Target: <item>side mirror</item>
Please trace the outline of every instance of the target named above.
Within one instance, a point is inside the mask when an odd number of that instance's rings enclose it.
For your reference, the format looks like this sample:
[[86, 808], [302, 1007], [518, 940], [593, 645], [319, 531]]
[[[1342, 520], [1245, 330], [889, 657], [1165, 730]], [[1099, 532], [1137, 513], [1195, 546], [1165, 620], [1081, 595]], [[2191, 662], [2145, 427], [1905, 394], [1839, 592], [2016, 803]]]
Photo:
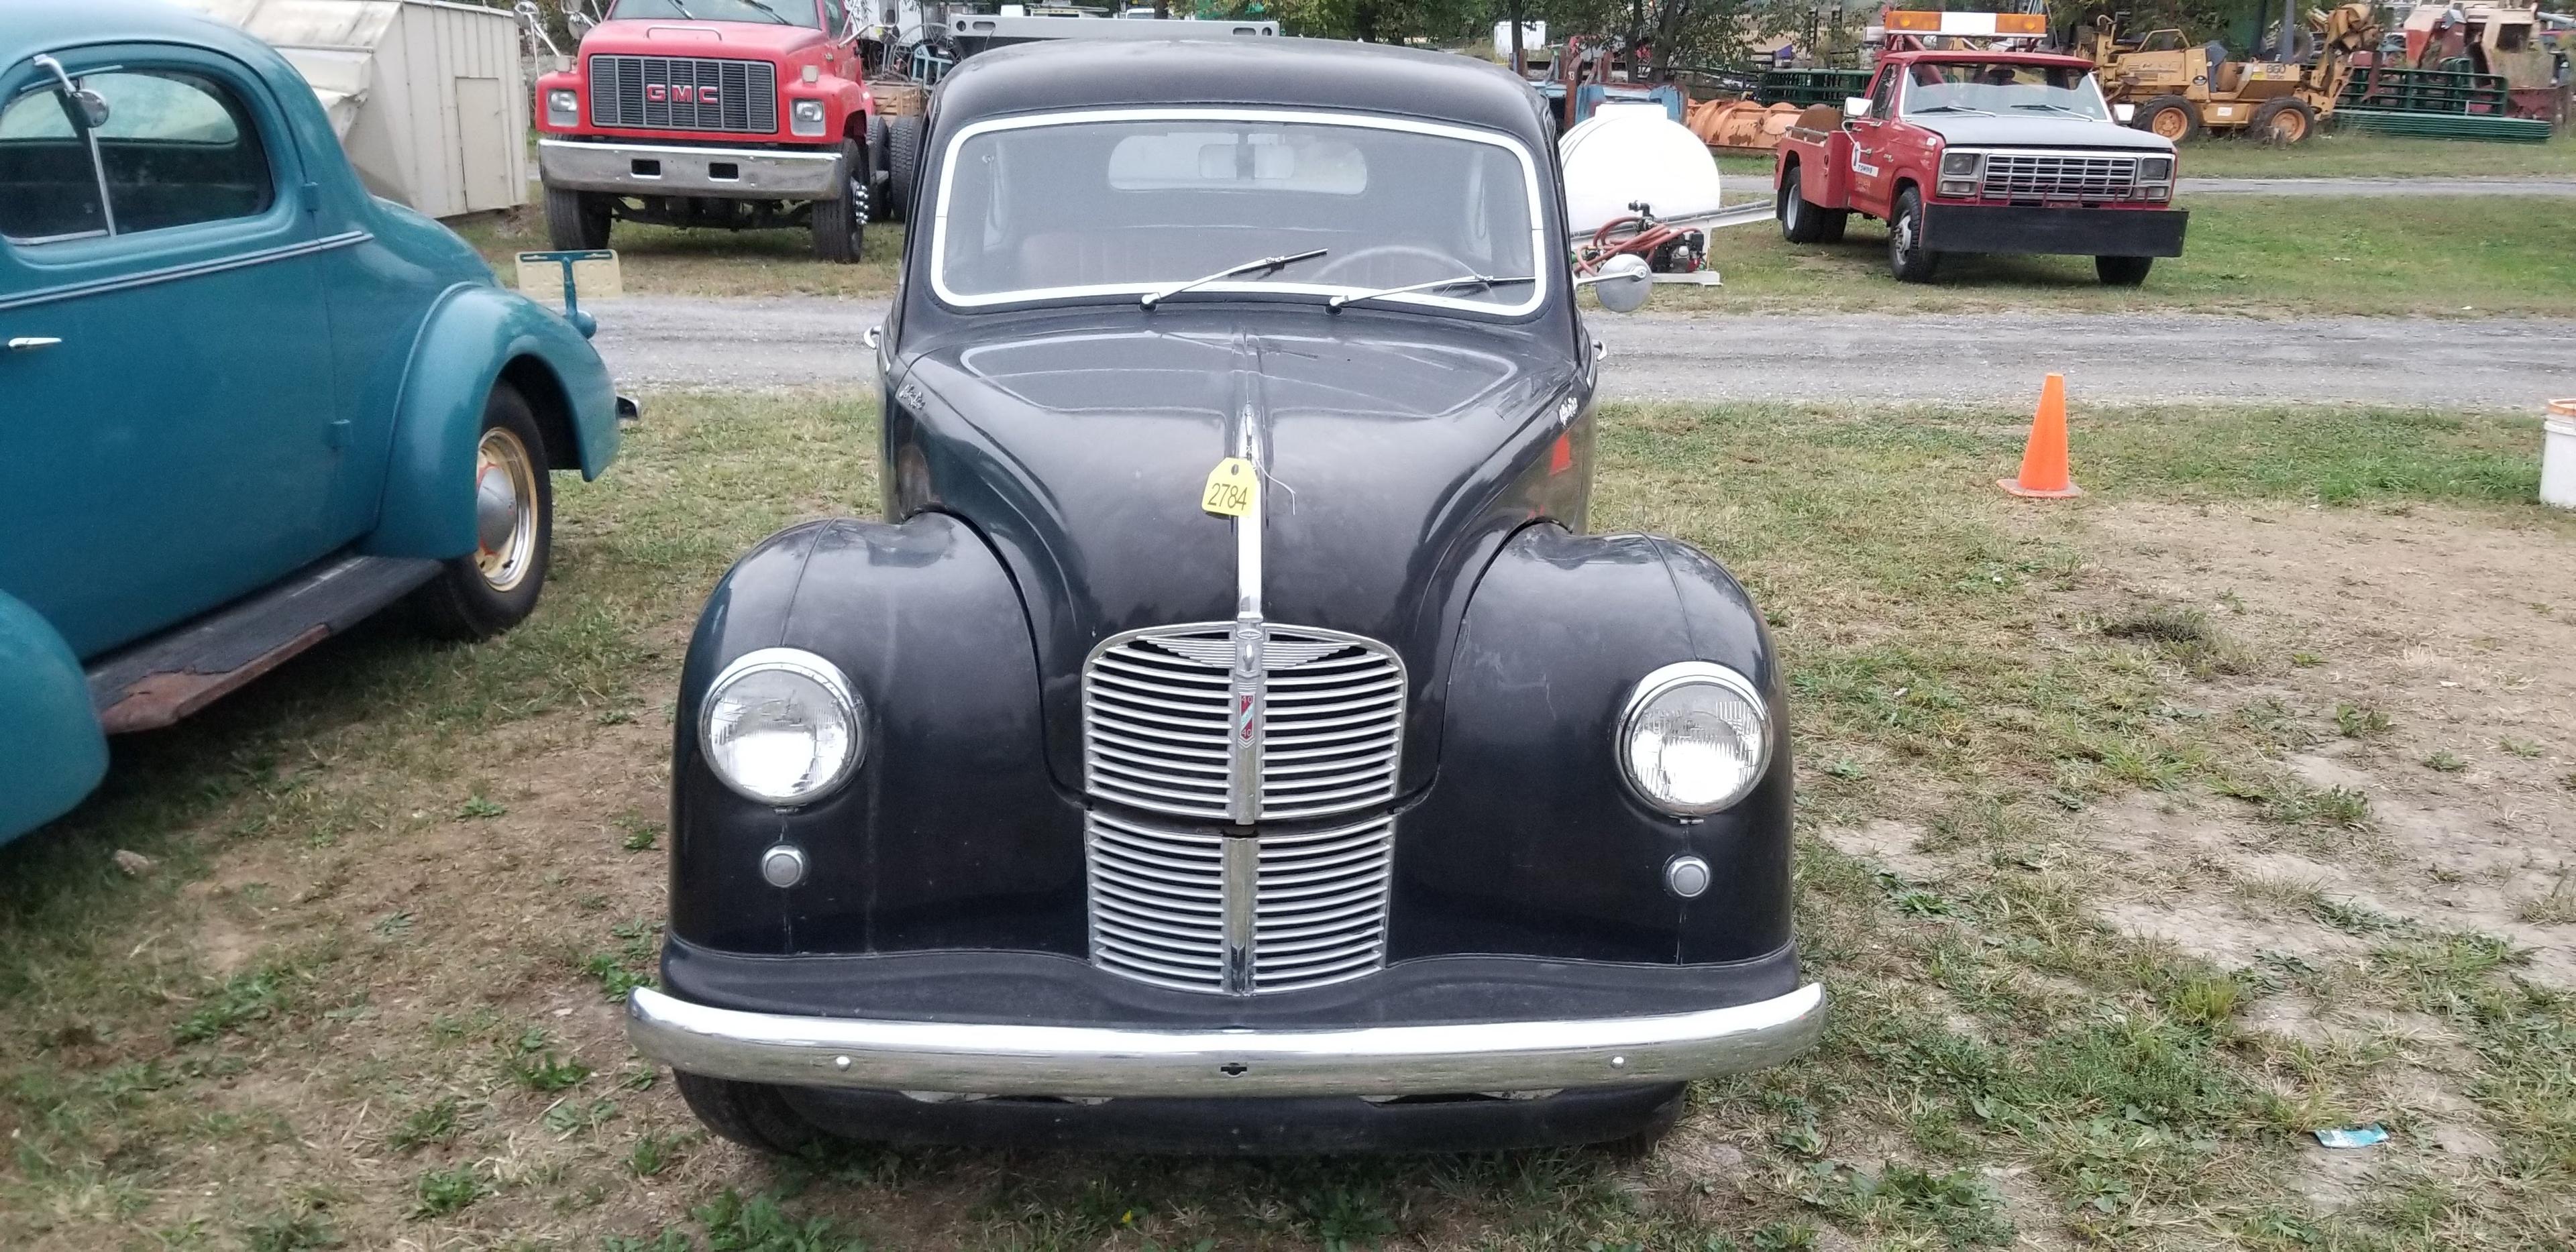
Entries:
[[1604, 308], [1617, 313], [1633, 313], [1647, 302], [1652, 290], [1652, 278], [1649, 266], [1643, 258], [1629, 253], [1608, 259], [1597, 273], [1576, 279], [1577, 287], [1593, 287], [1596, 298]]
[[2123, 125], [2133, 124], [2138, 107], [2134, 104], [2124, 102], [2113, 105], [2113, 111], [2116, 121]]
[[1846, 121], [1863, 120], [1870, 116], [1872, 103], [1869, 97], [1847, 97], [1843, 104], [1844, 117]]
[[73, 98], [79, 107], [89, 129], [94, 131], [103, 127], [111, 117], [111, 109], [104, 97], [94, 90], [83, 88], [74, 91]]

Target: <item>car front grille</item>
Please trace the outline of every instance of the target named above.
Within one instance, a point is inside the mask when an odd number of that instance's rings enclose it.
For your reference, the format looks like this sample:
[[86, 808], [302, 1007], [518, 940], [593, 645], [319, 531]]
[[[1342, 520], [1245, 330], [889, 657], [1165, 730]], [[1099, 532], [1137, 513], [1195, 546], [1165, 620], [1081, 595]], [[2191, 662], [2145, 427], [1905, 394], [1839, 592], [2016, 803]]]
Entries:
[[775, 65], [767, 61], [604, 54], [589, 57], [591, 115], [594, 126], [771, 135], [778, 130], [778, 97]]
[[[1387, 815], [1336, 828], [1237, 836], [1092, 811], [1086, 822], [1091, 948], [1095, 964], [1111, 972], [1150, 984], [1190, 991], [1272, 993], [1327, 985], [1368, 974], [1384, 964], [1394, 823]], [[1252, 887], [1252, 950], [1248, 986], [1230, 987], [1226, 970], [1227, 840], [1252, 839], [1258, 847]]]
[[[1082, 677], [1087, 790], [1096, 798], [1172, 816], [1229, 820], [1232, 625], [1202, 622], [1121, 636], [1093, 654]], [[1273, 625], [1267, 632], [1259, 821], [1328, 817], [1392, 799], [1396, 792], [1406, 696], [1403, 664], [1385, 644], [1337, 632]]]
[[2101, 153], [1992, 153], [1986, 159], [1980, 195], [1985, 199], [2114, 201], [2132, 199], [2137, 195], [2139, 157]]

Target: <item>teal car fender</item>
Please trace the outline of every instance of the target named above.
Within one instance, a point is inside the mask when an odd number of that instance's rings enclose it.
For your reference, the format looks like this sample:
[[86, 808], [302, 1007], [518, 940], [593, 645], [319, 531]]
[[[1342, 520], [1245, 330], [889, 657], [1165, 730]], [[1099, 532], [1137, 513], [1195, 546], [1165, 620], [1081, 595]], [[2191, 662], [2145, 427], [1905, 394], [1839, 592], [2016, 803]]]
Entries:
[[101, 782], [108, 760], [104, 735], [93, 711], [85, 673], [69, 645], [33, 609], [6, 593], [0, 593], [0, 742], [11, 746], [0, 754], [0, 841], [41, 824], [70, 810]]
[[521, 392], [535, 413], [552, 469], [579, 469], [586, 481], [597, 478], [615, 458], [619, 439], [616, 398], [606, 368], [581, 334], [561, 317], [513, 292], [486, 285], [461, 284], [440, 298], [416, 337], [396, 408], [382, 504], [376, 527], [358, 547], [372, 555], [453, 558], [475, 549], [473, 470], [488, 396], [496, 382], [507, 381]]

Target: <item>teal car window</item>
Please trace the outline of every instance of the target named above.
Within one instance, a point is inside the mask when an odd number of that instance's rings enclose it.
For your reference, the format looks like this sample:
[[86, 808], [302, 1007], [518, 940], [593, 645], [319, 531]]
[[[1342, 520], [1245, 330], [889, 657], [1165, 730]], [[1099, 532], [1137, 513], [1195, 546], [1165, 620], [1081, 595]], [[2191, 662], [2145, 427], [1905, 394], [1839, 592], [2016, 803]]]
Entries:
[[39, 88], [0, 106], [0, 234], [20, 244], [101, 234], [105, 228], [95, 171], [85, 142], [75, 128], [67, 103], [55, 90]]
[[111, 113], [97, 135], [117, 233], [124, 234], [258, 215], [275, 203], [274, 183], [255, 120], [229, 89], [211, 78], [181, 70], [122, 70], [88, 75], [81, 84], [106, 99]]

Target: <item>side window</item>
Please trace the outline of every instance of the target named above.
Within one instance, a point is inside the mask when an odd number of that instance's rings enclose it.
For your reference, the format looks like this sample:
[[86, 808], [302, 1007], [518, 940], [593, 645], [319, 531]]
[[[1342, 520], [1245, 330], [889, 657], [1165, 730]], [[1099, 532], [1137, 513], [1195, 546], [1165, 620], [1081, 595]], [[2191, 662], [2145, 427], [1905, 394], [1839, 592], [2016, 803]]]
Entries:
[[1892, 69], [1881, 74], [1873, 100], [1871, 114], [1873, 120], [1894, 121], [1897, 90], [1901, 73]]
[[825, 33], [836, 37], [842, 29], [845, 19], [845, 0], [822, 0], [821, 6]]
[[275, 192], [269, 164], [254, 119], [228, 89], [208, 77], [181, 70], [121, 70], [87, 76], [81, 84], [105, 98], [111, 114], [96, 134], [118, 235], [258, 215], [274, 204]]
[[76, 129], [68, 102], [52, 88], [41, 88], [0, 105], [0, 234], [21, 243], [96, 235], [106, 232], [97, 179], [85, 141]]

